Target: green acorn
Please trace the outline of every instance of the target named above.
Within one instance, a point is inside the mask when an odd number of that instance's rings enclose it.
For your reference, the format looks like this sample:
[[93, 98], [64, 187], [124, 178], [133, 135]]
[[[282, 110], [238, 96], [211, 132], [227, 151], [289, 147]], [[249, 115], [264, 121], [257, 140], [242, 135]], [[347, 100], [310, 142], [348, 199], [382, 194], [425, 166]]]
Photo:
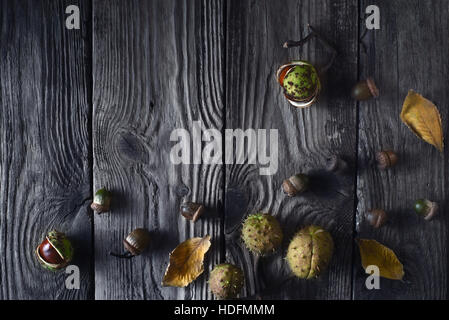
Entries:
[[438, 211], [439, 207], [437, 203], [430, 201], [426, 199], [418, 199], [414, 204], [414, 209], [416, 213], [424, 217], [425, 220], [429, 220], [433, 218], [433, 217]]
[[253, 214], [247, 217], [243, 224], [242, 231], [242, 238], [247, 248], [254, 253], [260, 255], [266, 255], [275, 252], [281, 245], [283, 237], [283, 233], [278, 221], [272, 215], [261, 213]]
[[110, 207], [111, 198], [111, 194], [107, 189], [103, 188], [100, 188], [95, 194], [94, 199], [91, 205], [92, 210], [93, 210], [98, 213], [109, 211]]
[[46, 268], [53, 271], [64, 268], [72, 260], [73, 254], [73, 248], [70, 242], [66, 236], [62, 233], [55, 230], [51, 230], [46, 236], [43, 242], [37, 247], [36, 252], [37, 257], [40, 263]]
[[334, 246], [332, 237], [327, 231], [318, 226], [311, 225], [302, 229], [294, 236], [289, 245], [286, 259], [291, 270], [298, 278], [309, 279], [318, 277], [323, 272], [327, 269], [328, 265], [333, 253]]
[[209, 280], [208, 282], [212, 293], [220, 299], [229, 299], [236, 298], [240, 292], [243, 286], [244, 282], [244, 274], [240, 268], [231, 264], [226, 263], [220, 264], [214, 267], [210, 274]]

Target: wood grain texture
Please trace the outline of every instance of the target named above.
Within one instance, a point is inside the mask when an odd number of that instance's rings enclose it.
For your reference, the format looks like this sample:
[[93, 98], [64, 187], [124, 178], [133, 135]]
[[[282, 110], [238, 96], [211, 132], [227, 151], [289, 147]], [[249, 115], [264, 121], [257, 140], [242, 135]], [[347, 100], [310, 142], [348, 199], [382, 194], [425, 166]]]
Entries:
[[[381, 279], [381, 290], [367, 290], [364, 285], [366, 277], [357, 256], [354, 265], [354, 299], [447, 299], [448, 242], [447, 191], [448, 176], [447, 169], [448, 151], [441, 154], [434, 148], [416, 137], [400, 120], [402, 105], [409, 89], [417, 91], [436, 104], [441, 113], [445, 137], [449, 136], [447, 122], [449, 114], [447, 108], [449, 96], [447, 92], [449, 37], [449, 4], [445, 1], [362, 1], [361, 11], [369, 4], [378, 5], [381, 11], [381, 29], [368, 32], [363, 40], [368, 52], [360, 51], [360, 77], [374, 76], [381, 93], [379, 99], [360, 103], [359, 154], [357, 225], [358, 236], [362, 238], [373, 238], [394, 250], [404, 266], [405, 273], [404, 282]], [[382, 149], [391, 149], [396, 151], [400, 159], [396, 167], [382, 173], [370, 162], [376, 152]], [[440, 204], [439, 216], [431, 221], [426, 221], [416, 215], [412, 209], [414, 201], [420, 198], [427, 198]], [[390, 223], [375, 232], [364, 222], [363, 215], [366, 210], [374, 207], [384, 208], [390, 215]]]
[[[0, 49], [0, 178], [0, 299], [85, 299], [92, 296], [91, 251], [91, 225], [87, 214], [91, 185], [91, 171], [89, 161], [89, 124], [90, 120], [89, 95], [89, 46], [83, 37], [88, 31], [84, 20], [80, 30], [66, 30], [65, 25], [65, 7], [71, 4], [79, 5], [82, 17], [88, 16], [90, 1], [37, 1], [0, 1]], [[42, 268], [35, 257], [35, 249], [44, 238], [46, 233], [53, 228], [65, 232], [72, 240], [75, 250], [75, 258], [73, 262], [81, 271], [80, 290], [67, 290], [65, 286], [66, 273], [62, 272], [53, 273]]]
[[[0, 0], [0, 299], [213, 299], [206, 281], [214, 264], [226, 261], [243, 267], [247, 283], [241, 297], [271, 299], [448, 299], [448, 193], [447, 150], [443, 154], [419, 139], [401, 122], [399, 115], [408, 89], [413, 89], [435, 103], [441, 112], [445, 138], [449, 135], [446, 85], [449, 74], [449, 4], [444, 0], [425, 1], [411, 0], [259, 0], [191, 0], [120, 0]], [[194, 120], [201, 120], [205, 129], [277, 129], [279, 134], [279, 167], [273, 176], [260, 176], [258, 165], [173, 165], [169, 160], [172, 129], [183, 128], [192, 133]], [[283, 42], [306, 36], [309, 23], [336, 46], [339, 54], [333, 67], [322, 78], [323, 90], [317, 103], [308, 109], [294, 109], [285, 99], [274, 75], [278, 66], [293, 59], [304, 59], [323, 66], [331, 54], [315, 39], [302, 48], [283, 49]], [[309, 281], [293, 279], [284, 258], [289, 241], [300, 227], [317, 223], [330, 231], [337, 245], [329, 270], [318, 279]], [[204, 274], [187, 288], [165, 288], [160, 285], [172, 250], [185, 239], [211, 234], [212, 246], [206, 257]], [[40, 267], [34, 255], [35, 248], [52, 227], [67, 233], [76, 248], [74, 263], [81, 271], [81, 290], [66, 290], [64, 272], [52, 273]], [[406, 269], [404, 282], [381, 279], [381, 290], [368, 290], [354, 237], [375, 239], [394, 250]], [[259, 259], [249, 253], [240, 240], [240, 224], [249, 213], [270, 212], [278, 218], [286, 236], [281, 250], [273, 256]], [[137, 226], [149, 228], [152, 238], [150, 249], [141, 256], [127, 261], [109, 257], [109, 251], [123, 251], [122, 239]], [[350, 89], [356, 81], [372, 75], [381, 91], [379, 99], [356, 103], [350, 99]], [[300, 171], [311, 175], [311, 191], [289, 199], [281, 191], [282, 180]], [[104, 186], [113, 191], [112, 211], [89, 219], [89, 206], [94, 190]], [[202, 218], [194, 225], [179, 215], [179, 206], [184, 199], [204, 203], [208, 209]], [[433, 221], [425, 221], [412, 211], [413, 202], [420, 197], [439, 202], [440, 213]], [[377, 150], [394, 149], [401, 159], [395, 168], [380, 172], [373, 160]], [[368, 31], [359, 44], [358, 37], [365, 31], [364, 10], [373, 3], [381, 9], [381, 30]], [[374, 231], [362, 217], [369, 208], [385, 208], [391, 221], [385, 226]], [[330, 154], [339, 154], [351, 164], [346, 175], [331, 174], [322, 169]], [[65, 29], [65, 8], [72, 3], [81, 7], [81, 30]]]
[[[170, 149], [176, 143], [169, 140], [172, 129], [183, 128], [192, 133], [193, 120], [201, 120], [205, 128], [222, 129], [223, 101], [222, 3], [218, 1], [109, 1], [94, 1], [93, 41], [94, 113], [93, 130], [94, 152], [94, 189], [104, 186], [112, 190], [114, 197], [111, 212], [95, 216], [95, 298], [100, 299], [211, 299], [207, 285], [208, 269], [221, 260], [221, 216], [219, 210], [223, 195], [223, 167], [219, 165], [175, 165], [170, 162]], [[169, 253], [181, 242], [189, 238], [207, 234], [212, 236], [212, 246], [207, 255], [204, 274], [186, 289], [162, 287], [161, 282], [169, 260]], [[135, 227], [147, 227], [153, 236], [149, 251], [131, 260], [119, 260], [108, 255], [110, 250], [122, 251], [122, 239]], [[178, 213], [182, 199], [204, 203], [208, 209], [199, 221], [193, 224]]]
[[[285, 299], [351, 299], [351, 292], [355, 172], [352, 167], [347, 175], [337, 175], [326, 173], [323, 169], [325, 161], [334, 152], [354, 163], [356, 155], [356, 104], [349, 99], [350, 86], [357, 80], [357, 1], [236, 1], [227, 3], [226, 80], [226, 128], [278, 129], [279, 135], [279, 168], [276, 174], [269, 176], [259, 176], [258, 165], [227, 165], [226, 170], [226, 190], [225, 227], [227, 260], [243, 266], [246, 276], [246, 289], [243, 296], [253, 296], [259, 294], [264, 298]], [[318, 103], [307, 109], [296, 109], [288, 104], [275, 78], [275, 72], [280, 65], [294, 59], [306, 59], [319, 66], [326, 63], [331, 54], [314, 39], [303, 48], [283, 49], [282, 45], [286, 40], [303, 38], [307, 33], [307, 24], [313, 25], [319, 32], [336, 45], [339, 55], [334, 65], [322, 79], [323, 89]], [[329, 271], [317, 280], [309, 281], [293, 279], [284, 258], [289, 241], [299, 228], [309, 224], [318, 224], [330, 231], [335, 241], [336, 248]], [[279, 219], [286, 237], [281, 251], [271, 257], [256, 259], [245, 249], [240, 239], [240, 224], [246, 215], [260, 211], [271, 212]], [[311, 190], [302, 196], [288, 199], [281, 190], [282, 180], [298, 172], [310, 174], [312, 181]]]

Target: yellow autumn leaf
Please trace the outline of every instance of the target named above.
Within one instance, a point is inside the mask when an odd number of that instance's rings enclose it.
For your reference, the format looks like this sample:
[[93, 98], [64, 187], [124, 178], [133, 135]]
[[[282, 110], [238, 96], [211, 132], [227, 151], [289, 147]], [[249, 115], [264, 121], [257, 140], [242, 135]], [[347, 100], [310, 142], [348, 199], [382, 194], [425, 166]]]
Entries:
[[420, 138], [436, 147], [441, 153], [443, 150], [443, 134], [440, 114], [436, 106], [430, 101], [412, 90], [409, 90], [407, 97], [405, 99], [400, 117], [403, 122]]
[[364, 239], [358, 239], [357, 242], [359, 246], [363, 269], [364, 267], [365, 271], [367, 267], [371, 265], [375, 265], [379, 268], [380, 276], [386, 278], [396, 280], [401, 280], [404, 275], [403, 266], [393, 251], [387, 247], [374, 240]]
[[188, 285], [198, 277], [204, 270], [203, 262], [205, 253], [209, 250], [211, 244], [209, 234], [203, 238], [198, 237], [189, 239], [180, 244], [170, 253], [169, 264], [165, 273], [162, 284], [164, 286], [184, 287]]

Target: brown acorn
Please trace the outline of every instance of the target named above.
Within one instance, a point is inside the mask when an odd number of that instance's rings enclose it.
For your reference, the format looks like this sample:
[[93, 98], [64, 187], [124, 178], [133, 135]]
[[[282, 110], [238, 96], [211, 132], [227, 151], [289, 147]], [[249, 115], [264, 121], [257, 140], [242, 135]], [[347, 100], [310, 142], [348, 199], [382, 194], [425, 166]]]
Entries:
[[396, 153], [390, 150], [385, 150], [387, 151], [381, 151], [377, 153], [376, 158], [378, 165], [379, 168], [383, 170], [392, 167], [397, 164], [398, 158], [398, 157]]
[[367, 100], [373, 98], [377, 98], [379, 95], [379, 90], [375, 84], [373, 79], [372, 78], [368, 78], [368, 79], [358, 82], [353, 88], [351, 94], [352, 98], [359, 101]]
[[139, 228], [132, 231], [123, 241], [124, 247], [128, 251], [122, 254], [110, 253], [110, 255], [120, 258], [132, 258], [139, 255], [148, 247], [150, 240], [150, 235], [148, 230], [143, 228]]
[[368, 221], [370, 225], [377, 229], [384, 225], [388, 219], [388, 217], [385, 211], [381, 209], [371, 209], [365, 213], [365, 217], [367, 221]]
[[308, 176], [305, 175], [300, 173], [292, 176], [289, 178], [283, 181], [282, 188], [283, 186], [284, 193], [291, 197], [303, 192], [307, 190], [309, 184], [309, 180]]
[[204, 206], [200, 204], [191, 202], [183, 202], [181, 205], [180, 211], [181, 215], [187, 219], [187, 220], [191, 220], [192, 222], [196, 222], [202, 214], [204, 211]]

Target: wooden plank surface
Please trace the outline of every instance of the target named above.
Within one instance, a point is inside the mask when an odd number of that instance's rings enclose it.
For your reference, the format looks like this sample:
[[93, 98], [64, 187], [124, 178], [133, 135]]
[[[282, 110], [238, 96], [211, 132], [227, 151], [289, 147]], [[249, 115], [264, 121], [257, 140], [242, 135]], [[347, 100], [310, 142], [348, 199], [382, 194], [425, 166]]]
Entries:
[[[222, 66], [222, 3], [218, 1], [94, 1], [93, 14], [93, 40], [94, 114], [93, 131], [94, 153], [94, 189], [104, 186], [112, 190], [114, 196], [112, 212], [95, 217], [95, 298], [100, 299], [210, 299], [211, 295], [207, 287], [208, 270], [195, 282], [185, 289], [160, 287], [168, 261], [168, 254], [181, 242], [195, 236], [212, 235], [212, 246], [206, 260], [206, 269], [221, 260], [221, 222], [219, 210], [223, 195], [223, 168], [219, 165], [173, 165], [169, 158], [171, 148], [176, 143], [169, 140], [172, 129], [183, 128], [192, 133], [193, 120], [201, 120], [205, 128], [222, 129], [223, 100]], [[122, 250], [122, 239], [135, 227], [147, 227], [152, 235], [151, 247], [144, 255], [130, 260], [119, 260], [107, 255], [110, 250]], [[183, 199], [204, 203], [208, 209], [203, 218], [193, 225], [179, 214], [179, 206]]]
[[[340, 154], [351, 162], [355, 162], [356, 138], [356, 104], [350, 100], [349, 93], [351, 86], [357, 79], [357, 1], [236, 1], [227, 3], [226, 82], [226, 128], [278, 129], [279, 135], [279, 169], [273, 176], [260, 176], [257, 165], [227, 165], [226, 170], [226, 197], [225, 226], [227, 259], [242, 266], [246, 275], [245, 296], [260, 295], [264, 298], [285, 299], [350, 299], [352, 262], [354, 197], [354, 169], [342, 176], [327, 173], [322, 169], [326, 160], [333, 153]], [[283, 49], [282, 45], [286, 40], [303, 38], [307, 33], [306, 24], [310, 24], [338, 47], [339, 55], [335, 64], [322, 79], [324, 89], [317, 104], [302, 110], [291, 107], [285, 99], [275, 78], [275, 72], [280, 65], [295, 59], [305, 59], [322, 66], [331, 55], [314, 39], [303, 48]], [[329, 271], [317, 280], [309, 281], [293, 279], [284, 259], [289, 240], [300, 227], [309, 224], [318, 224], [330, 231], [335, 241], [336, 249]], [[272, 213], [279, 219], [284, 230], [285, 240], [281, 251], [272, 257], [256, 259], [245, 249], [240, 239], [240, 225], [245, 216], [259, 211]], [[282, 180], [298, 172], [310, 174], [312, 181], [311, 191], [303, 196], [288, 199], [281, 190]]]
[[[82, 16], [89, 16], [90, 1], [0, 1], [0, 38], [0, 177], [0, 299], [84, 299], [92, 297], [91, 248], [91, 224], [87, 214], [91, 185], [91, 169], [89, 161], [89, 126], [90, 120], [89, 95], [89, 43], [82, 37], [88, 34], [88, 26], [82, 21], [81, 30], [66, 30], [65, 25], [65, 8], [71, 4], [79, 5]], [[47, 271], [40, 266], [35, 256], [35, 249], [44, 238], [46, 232], [53, 228], [65, 232], [72, 240], [75, 250], [74, 264], [81, 268], [80, 290], [67, 290], [65, 286], [66, 273]]]
[[[367, 290], [364, 285], [366, 277], [357, 258], [354, 265], [354, 299], [447, 299], [447, 258], [448, 222], [447, 211], [448, 180], [447, 165], [448, 153], [441, 154], [433, 147], [419, 140], [400, 120], [402, 105], [409, 89], [417, 91], [436, 104], [443, 118], [444, 136], [448, 136], [448, 102], [447, 83], [449, 67], [447, 59], [449, 48], [449, 3], [445, 1], [402, 1], [362, 1], [361, 11], [369, 4], [377, 4], [381, 11], [381, 30], [369, 31], [364, 39], [368, 53], [360, 52], [360, 77], [374, 76], [381, 93], [379, 99], [360, 103], [359, 154], [357, 226], [358, 236], [362, 238], [373, 238], [394, 250], [404, 266], [405, 273], [404, 282], [381, 279], [381, 290]], [[396, 167], [383, 173], [369, 163], [377, 151], [382, 149], [391, 149], [396, 151], [400, 159]], [[440, 215], [430, 222], [417, 216], [412, 209], [414, 200], [425, 197], [440, 204]], [[389, 213], [390, 223], [375, 232], [361, 219], [365, 211], [373, 207], [383, 208]]]
[[[418, 91], [437, 105], [443, 118], [444, 134], [448, 137], [448, 94], [445, 87], [449, 74], [448, 1], [315, 0], [257, 1], [99, 0], [93, 1], [1, 0], [0, 11], [0, 299], [213, 299], [206, 282], [209, 270], [218, 262], [229, 261], [244, 268], [247, 283], [241, 297], [284, 299], [447, 299], [448, 269], [447, 166], [447, 150], [443, 154], [414, 136], [398, 118], [408, 89]], [[175, 143], [169, 139], [173, 129], [186, 129], [192, 133], [194, 121], [201, 120], [204, 129], [278, 129], [279, 165], [273, 176], [259, 175], [259, 165], [242, 164], [217, 165], [173, 165], [168, 157]], [[331, 55], [316, 39], [301, 48], [282, 49], [284, 41], [304, 37], [309, 23], [336, 46], [339, 54], [332, 68], [321, 77], [323, 88], [318, 103], [307, 109], [294, 109], [285, 99], [274, 75], [278, 66], [293, 59], [307, 59], [320, 67]], [[302, 226], [314, 223], [329, 229], [337, 245], [329, 270], [317, 280], [308, 281], [293, 279], [284, 258], [290, 237]], [[169, 252], [187, 238], [211, 234], [213, 243], [205, 263], [205, 274], [185, 289], [161, 287]], [[33, 253], [47, 231], [54, 228], [67, 232], [77, 250], [73, 263], [81, 268], [81, 290], [66, 290], [64, 272], [52, 273], [41, 269]], [[355, 238], [373, 238], [393, 249], [405, 267], [404, 282], [381, 279], [381, 290], [367, 290]], [[257, 259], [245, 249], [240, 239], [240, 223], [249, 214], [261, 211], [273, 213], [280, 221], [286, 236], [281, 250], [274, 256]], [[137, 226], [149, 228], [152, 240], [148, 252], [131, 260], [119, 260], [108, 255], [110, 251], [123, 251], [122, 239]], [[373, 76], [381, 91], [379, 99], [356, 103], [350, 99], [350, 90], [356, 80]], [[300, 171], [311, 175], [311, 190], [300, 197], [288, 198], [281, 191], [282, 180]], [[89, 218], [89, 206], [94, 190], [104, 186], [112, 190], [114, 197], [111, 212]], [[414, 214], [411, 207], [417, 198], [428, 198], [440, 204], [440, 215], [428, 223]], [[184, 199], [203, 203], [208, 207], [202, 219], [194, 225], [179, 215], [179, 206]], [[382, 149], [394, 149], [401, 159], [396, 167], [382, 172], [372, 163], [376, 152]], [[362, 44], [357, 41], [365, 28], [364, 11], [372, 3], [381, 9], [381, 29], [367, 32]], [[377, 206], [389, 212], [389, 224], [375, 231], [363, 219], [364, 212]], [[348, 173], [341, 175], [328, 173], [322, 168], [330, 154], [339, 154], [351, 164]], [[65, 7], [76, 3], [81, 9], [81, 30], [65, 29]]]

